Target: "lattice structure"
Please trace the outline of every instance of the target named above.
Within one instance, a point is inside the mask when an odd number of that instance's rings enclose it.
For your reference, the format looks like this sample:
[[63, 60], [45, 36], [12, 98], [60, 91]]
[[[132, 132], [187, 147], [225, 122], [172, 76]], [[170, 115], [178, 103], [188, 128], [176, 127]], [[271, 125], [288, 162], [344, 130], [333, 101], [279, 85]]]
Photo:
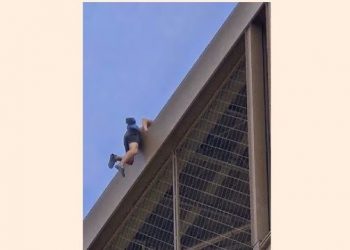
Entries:
[[[243, 56], [235, 67], [232, 73], [193, 125], [176, 149], [176, 153], [179, 188], [179, 231], [181, 249], [251, 249], [250, 196], [249, 180], [248, 139], [245, 61]], [[104, 249], [174, 249], [174, 218], [173, 175], [171, 163], [171, 155], [169, 159], [162, 168], [161, 172], [125, 221], [124, 225], [116, 233]]]
[[180, 214], [180, 227], [181, 245], [183, 249], [252, 249], [250, 243], [250, 204], [249, 181], [247, 109], [245, 75], [245, 62], [242, 58], [233, 72], [191, 129], [177, 150], [177, 156], [179, 172]]
[[133, 210], [130, 216], [126, 219], [126, 223], [121, 230], [118, 230], [110, 243], [104, 248], [109, 250], [120, 249], [136, 250], [151, 249], [174, 249], [173, 244], [173, 202], [172, 173], [171, 162], [168, 162], [162, 169], [160, 174], [145, 195], [138, 203]]

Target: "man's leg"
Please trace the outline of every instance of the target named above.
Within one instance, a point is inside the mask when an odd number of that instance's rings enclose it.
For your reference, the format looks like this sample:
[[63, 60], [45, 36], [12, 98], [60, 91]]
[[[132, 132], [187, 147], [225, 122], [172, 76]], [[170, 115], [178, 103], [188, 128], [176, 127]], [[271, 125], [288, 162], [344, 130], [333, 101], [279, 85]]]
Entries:
[[129, 144], [129, 149], [123, 157], [122, 156], [121, 165], [123, 166], [127, 163], [133, 162], [134, 157], [138, 152], [138, 143], [136, 142], [132, 142], [130, 143]]
[[122, 176], [125, 177], [125, 170], [124, 168], [125, 164], [129, 164], [130, 163], [132, 164], [134, 160], [134, 156], [138, 153], [138, 143], [136, 142], [133, 142], [129, 143], [129, 149], [124, 156], [123, 156], [121, 161], [120, 164], [116, 165], [116, 168], [120, 171], [121, 171]]

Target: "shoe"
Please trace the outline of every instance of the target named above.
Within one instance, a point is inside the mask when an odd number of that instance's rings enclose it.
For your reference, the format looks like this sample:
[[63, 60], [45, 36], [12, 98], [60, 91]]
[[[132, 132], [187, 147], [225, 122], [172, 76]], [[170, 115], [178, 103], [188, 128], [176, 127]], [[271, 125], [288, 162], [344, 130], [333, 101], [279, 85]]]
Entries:
[[125, 170], [123, 166], [122, 168], [122, 166], [118, 164], [119, 165], [114, 166], [118, 169], [118, 172], [119, 170], [124, 178], [125, 176]]
[[108, 164], [108, 167], [112, 169], [116, 161], [115, 156], [114, 154], [111, 154], [110, 157]]

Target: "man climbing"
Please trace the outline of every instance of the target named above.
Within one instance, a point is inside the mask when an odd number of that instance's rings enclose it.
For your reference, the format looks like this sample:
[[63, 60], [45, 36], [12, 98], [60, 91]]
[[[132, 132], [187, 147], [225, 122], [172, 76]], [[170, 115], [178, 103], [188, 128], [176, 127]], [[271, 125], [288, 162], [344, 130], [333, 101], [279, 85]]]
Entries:
[[[124, 156], [119, 156], [111, 153], [108, 165], [111, 170], [114, 166], [120, 171], [123, 177], [125, 177], [125, 165], [132, 165], [134, 161], [134, 158], [138, 151], [142, 146], [142, 138], [141, 133], [142, 131], [147, 132], [152, 123], [152, 121], [148, 119], [142, 119], [142, 125], [141, 129], [138, 127], [134, 118], [126, 118], [127, 130], [124, 136], [124, 146], [126, 152]], [[117, 162], [120, 162], [115, 165], [113, 165]]]

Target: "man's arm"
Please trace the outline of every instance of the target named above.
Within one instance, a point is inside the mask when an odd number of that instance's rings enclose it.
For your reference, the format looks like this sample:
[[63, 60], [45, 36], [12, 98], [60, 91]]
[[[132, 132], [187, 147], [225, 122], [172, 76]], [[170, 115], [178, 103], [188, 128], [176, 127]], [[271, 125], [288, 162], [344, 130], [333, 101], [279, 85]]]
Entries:
[[142, 121], [142, 128], [146, 133], [148, 130], [148, 129], [151, 125], [153, 121], [149, 119], [143, 118]]

